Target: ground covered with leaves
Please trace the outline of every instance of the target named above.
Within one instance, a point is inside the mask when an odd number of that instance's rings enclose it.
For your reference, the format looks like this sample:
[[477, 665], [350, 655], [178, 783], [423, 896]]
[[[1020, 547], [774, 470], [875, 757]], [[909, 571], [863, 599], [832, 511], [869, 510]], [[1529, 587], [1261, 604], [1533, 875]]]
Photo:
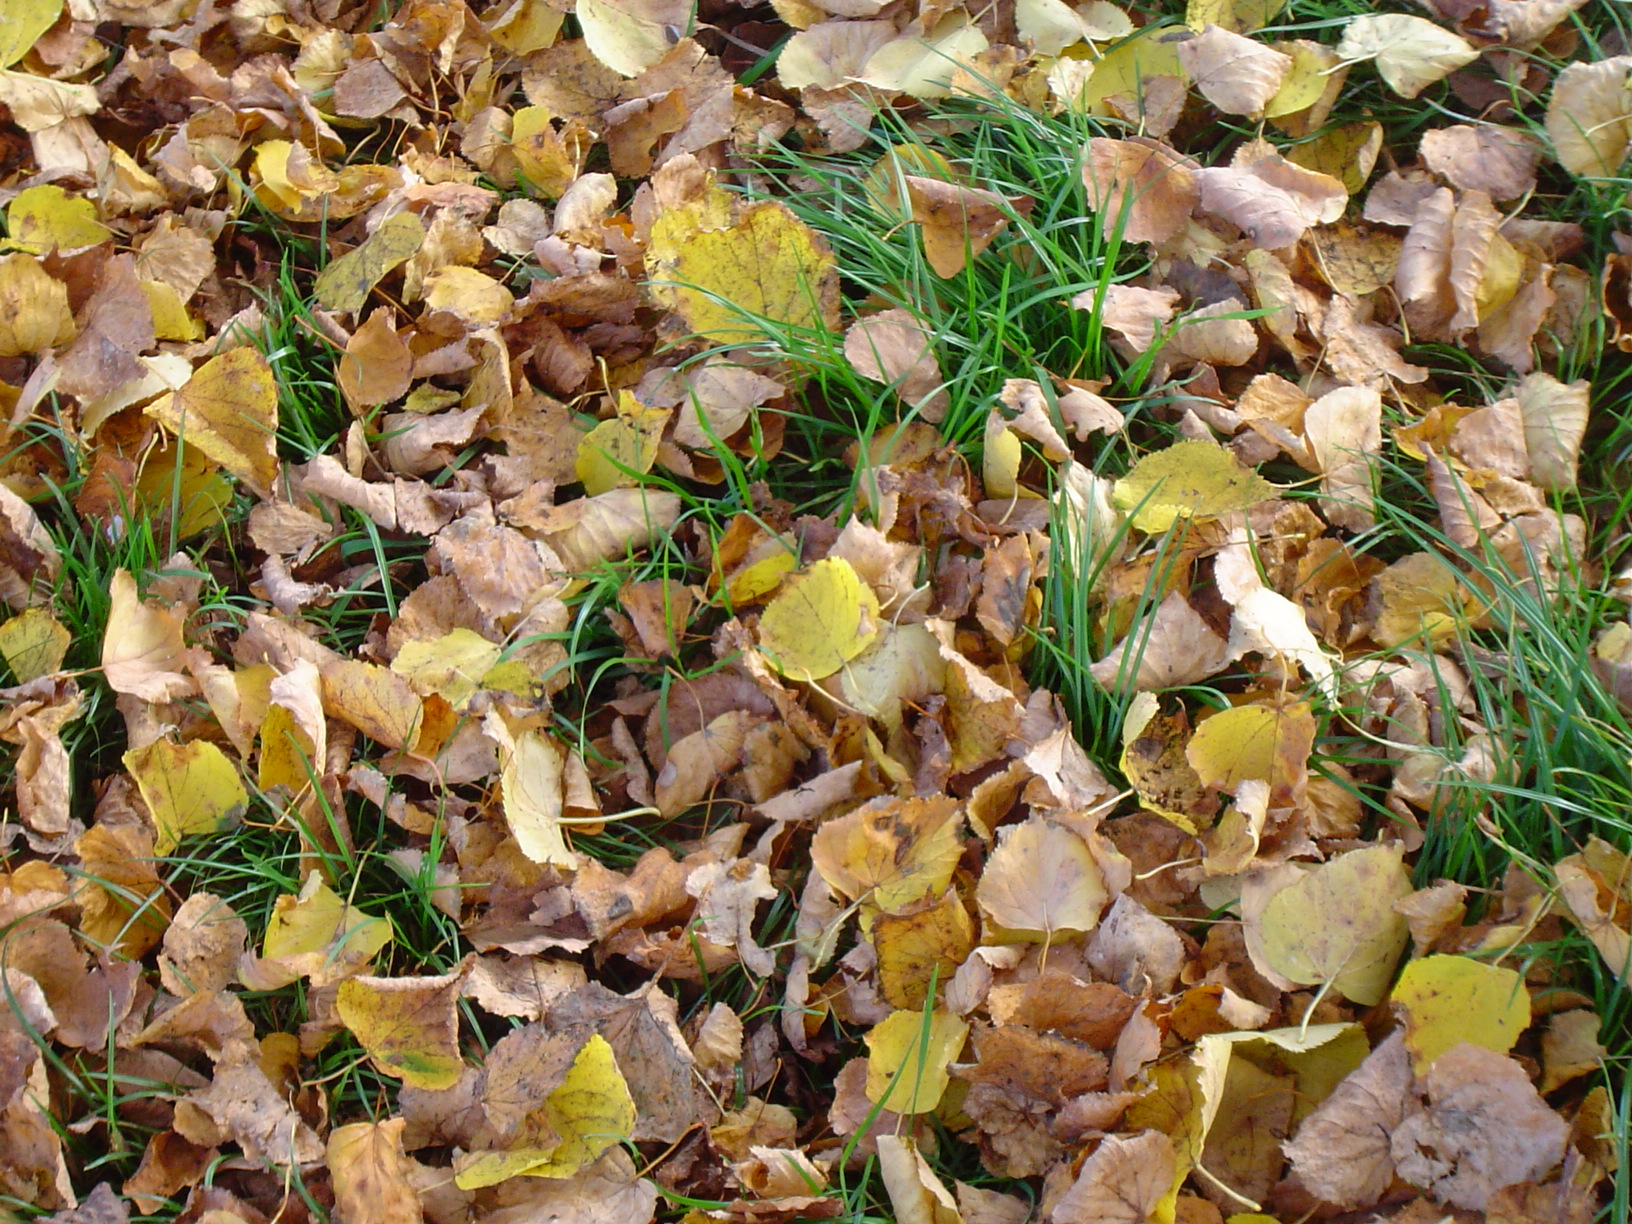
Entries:
[[0, 17], [0, 602], [0, 816], [0, 1219], [376, 1224], [898, 1221], [902, 1224], [1289, 1224], [1310, 1220], [1558, 1224], [1627, 1219], [1632, 889], [1632, 568], [1632, 381], [1632, 40], [1609, 0], [1193, 0], [1187, 5], [920, 0], [8, 0]]

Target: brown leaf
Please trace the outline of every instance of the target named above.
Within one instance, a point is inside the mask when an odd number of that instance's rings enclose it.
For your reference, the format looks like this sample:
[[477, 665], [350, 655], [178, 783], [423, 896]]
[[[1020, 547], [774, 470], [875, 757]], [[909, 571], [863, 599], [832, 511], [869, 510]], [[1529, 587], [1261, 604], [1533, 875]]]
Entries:
[[238, 962], [247, 944], [249, 928], [226, 901], [207, 892], [198, 892], [191, 895], [177, 910], [163, 936], [163, 950], [159, 958], [159, 972], [165, 988], [178, 995], [223, 989], [235, 980]]
[[243, 1041], [229, 1046], [217, 1064], [211, 1085], [194, 1092], [177, 1104], [176, 1129], [193, 1142], [206, 1147], [225, 1142], [238, 1143], [246, 1159], [261, 1168], [276, 1169], [321, 1160], [324, 1156], [324, 1145], [308, 1124], [291, 1108], [281, 1090], [270, 1081], [259, 1064], [259, 1048]]
[[1084, 1164], [1070, 1187], [1055, 1205], [1050, 1219], [1056, 1224], [1143, 1224], [1163, 1196], [1171, 1189], [1176, 1165], [1172, 1141], [1159, 1131], [1147, 1130], [1135, 1135], [1108, 1135]]
[[1222, 113], [1237, 115], [1259, 115], [1279, 89], [1294, 64], [1291, 57], [1237, 33], [1209, 24], [1198, 35], [1177, 43], [1178, 58], [1202, 95]]
[[118, 569], [109, 582], [110, 604], [108, 623], [102, 646], [102, 663], [105, 678], [114, 690], [154, 702], [165, 702], [194, 693], [197, 687], [191, 676], [184, 674], [187, 662], [182, 636], [184, 612], [174, 607], [163, 607], [138, 599], [135, 580], [127, 570]]
[[1005, 228], [1008, 220], [1003, 197], [994, 192], [907, 174], [905, 180], [911, 202], [912, 218], [921, 228], [926, 259], [937, 275], [948, 278], [958, 275], [969, 259], [978, 257]]
[[1484, 1048], [1464, 1043], [1438, 1057], [1423, 1081], [1429, 1098], [1428, 1107], [1411, 1112], [1390, 1134], [1390, 1148], [1398, 1174], [1408, 1182], [1428, 1190], [1445, 1203], [1482, 1211], [1495, 1191], [1524, 1182], [1540, 1181], [1563, 1157], [1568, 1128], [1564, 1120], [1544, 1103], [1517, 1061]]
[[896, 309], [858, 319], [847, 331], [844, 346], [845, 356], [857, 373], [871, 380], [892, 384], [906, 407], [916, 410], [922, 420], [939, 424], [950, 403], [931, 338], [912, 312]]
[[1291, 245], [1312, 225], [1339, 220], [1347, 206], [1348, 194], [1340, 180], [1295, 165], [1270, 148], [1260, 144], [1241, 148], [1229, 167], [1211, 167], [1196, 171], [1201, 193], [1198, 207], [1237, 226], [1257, 248], [1273, 250]]
[[1349, 1074], [1305, 1120], [1285, 1149], [1296, 1177], [1314, 1196], [1342, 1208], [1375, 1204], [1393, 1181], [1394, 1167], [1389, 1138], [1410, 1107], [1411, 1067], [1402, 1032], [1396, 1032], [1368, 1056], [1361, 1066]]
[[1203, 619], [1181, 592], [1175, 591], [1167, 595], [1153, 613], [1136, 623], [1119, 645], [1089, 669], [1096, 681], [1107, 687], [1151, 692], [1193, 683], [1222, 671], [1229, 657], [1228, 641]]
[[631, 1139], [673, 1143], [706, 1113], [693, 1080], [694, 1057], [679, 1030], [675, 1000], [649, 986], [622, 997], [594, 982], [561, 1000], [547, 1014], [547, 1024], [552, 1032], [571, 1032], [576, 1040], [598, 1032], [611, 1046], [639, 1111]]
[[1494, 201], [1516, 200], [1536, 187], [1535, 171], [1543, 152], [1538, 142], [1524, 132], [1508, 127], [1461, 124], [1424, 133], [1419, 150], [1425, 165], [1461, 190], [1485, 192]]
[[335, 1195], [336, 1210], [351, 1224], [418, 1224], [422, 1217], [419, 1197], [409, 1179], [409, 1164], [401, 1142], [405, 1121], [398, 1117], [381, 1122], [358, 1123], [336, 1128], [327, 1139], [326, 1157]]
[[1194, 163], [1160, 142], [1145, 139], [1117, 140], [1096, 137], [1089, 141], [1082, 173], [1090, 207], [1104, 215], [1104, 224], [1111, 232], [1121, 223], [1124, 241], [1163, 243], [1180, 233], [1200, 198]]

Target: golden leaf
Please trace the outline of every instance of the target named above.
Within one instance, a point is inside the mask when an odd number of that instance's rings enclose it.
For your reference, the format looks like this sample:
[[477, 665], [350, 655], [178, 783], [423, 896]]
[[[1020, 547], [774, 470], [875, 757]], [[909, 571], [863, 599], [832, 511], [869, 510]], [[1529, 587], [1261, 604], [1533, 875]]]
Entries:
[[654, 223], [646, 257], [650, 293], [659, 303], [679, 315], [691, 331], [714, 343], [751, 343], [763, 334], [760, 319], [773, 326], [832, 331], [838, 324], [838, 277], [834, 259], [824, 240], [780, 202], [768, 200], [746, 206], [724, 228], [712, 226], [696, 204], [666, 210]]
[[462, 967], [447, 975], [391, 978], [351, 976], [340, 983], [336, 1000], [337, 1013], [381, 1072], [416, 1088], [435, 1092], [453, 1087], [459, 1081], [464, 1066], [458, 1040], [459, 1024], [458, 1002], [466, 974]]
[[404, 211], [388, 218], [358, 247], [331, 261], [316, 278], [313, 288], [318, 301], [331, 310], [352, 311], [360, 309], [380, 280], [419, 251], [425, 241], [425, 227], [416, 213]]
[[123, 754], [122, 763], [132, 775], [157, 827], [154, 850], [159, 855], [169, 854], [184, 837], [212, 833], [237, 820], [247, 808], [248, 795], [231, 760], [214, 744], [197, 740], [182, 745], [161, 739]]
[[1506, 1055], [1532, 1019], [1530, 997], [1519, 972], [1460, 956], [1436, 955], [1411, 962], [1402, 972], [1390, 998], [1403, 1015], [1405, 1039], [1417, 1076], [1422, 1076], [1440, 1055], [1465, 1041]]
[[788, 580], [762, 613], [759, 624], [759, 647], [775, 670], [791, 678], [808, 682], [828, 677], [865, 650], [878, 635], [880, 609], [876, 595], [845, 559], [829, 558], [815, 563], [804, 575]]
[[182, 388], [149, 404], [143, 411], [161, 423], [172, 433], [263, 493], [269, 492], [277, 473], [276, 441], [278, 422], [277, 386], [271, 369], [261, 352], [244, 345], [212, 358], [198, 369]]

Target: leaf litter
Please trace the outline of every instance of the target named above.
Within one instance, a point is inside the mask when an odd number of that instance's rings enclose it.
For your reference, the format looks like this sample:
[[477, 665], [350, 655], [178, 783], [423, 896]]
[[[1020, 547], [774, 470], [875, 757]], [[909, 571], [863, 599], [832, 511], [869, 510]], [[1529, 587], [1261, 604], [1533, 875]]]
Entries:
[[[1523, 949], [1577, 931], [1625, 983], [1632, 876], [1625, 850], [1595, 836], [1471, 904], [1463, 884], [1413, 880], [1413, 859], [1466, 784], [1514, 785], [1468, 678], [1494, 598], [1475, 550], [1551, 599], [1582, 554], [1588, 525], [1548, 496], [1576, 486], [1591, 397], [1565, 359], [1600, 327], [1582, 226], [1528, 208], [1540, 186], [1615, 176], [1632, 147], [1631, 56], [1593, 54], [1567, 21], [1580, 0], [1448, 3], [1285, 30], [1281, 0], [1191, 1], [1182, 12], [1031, 0], [979, 10], [861, 0], [745, 6], [603, 0], [236, 7], [16, 0], [1, 30], [0, 392], [11, 442], [0, 472], [0, 732], [11, 768], [0, 893], [7, 1009], [0, 1017], [0, 1191], [47, 1220], [622, 1221], [835, 1219], [871, 1160], [900, 1222], [1289, 1221], [1359, 1209], [1387, 1219], [1591, 1220], [1618, 1168], [1600, 1019], [1558, 965]], [[881, 107], [938, 131], [921, 102], [993, 100], [1096, 124], [1077, 157], [1089, 224], [1144, 248], [1142, 268], [1057, 300], [1091, 316], [1138, 384], [1038, 368], [1008, 376], [969, 436], [955, 415], [956, 353], [931, 317], [847, 291], [843, 258], [753, 167], [783, 140], [820, 157], [874, 156], [868, 120]], [[1038, 200], [978, 182], [927, 144], [898, 144], [871, 163], [865, 195], [942, 282], [1014, 254]], [[789, 425], [809, 387], [811, 346], [881, 390], [899, 417], [845, 453], [859, 492], [849, 518], [809, 513], [756, 484], [719, 520], [691, 509], [753, 465], [813, 463]], [[1074, 661], [1112, 702], [1119, 753], [1100, 760], [1037, 675], [1049, 588], [1079, 582], [1097, 628]], [[1415, 465], [1449, 546], [1391, 557], [1371, 548], [1385, 463]], [[1427, 121], [1417, 150], [1385, 148], [1382, 123], [1328, 121], [1372, 73], [1393, 96], [1455, 98], [1466, 122]], [[333, 362], [332, 427], [314, 436], [296, 383], [301, 345]], [[1458, 345], [1496, 374], [1479, 396], [1417, 363], [1423, 344]], [[1616, 623], [1596, 640], [1590, 667], [1629, 706], [1632, 637]], [[1605, 335], [1624, 350], [1626, 243], [1602, 275]], [[579, 649], [591, 589], [621, 664], [595, 671]], [[1195, 135], [1222, 114], [1256, 125], [1225, 154]], [[294, 335], [273, 341], [278, 281], [301, 301]], [[1167, 432], [1133, 421], [1136, 398], [1161, 387]], [[87, 572], [86, 541], [118, 560]]]

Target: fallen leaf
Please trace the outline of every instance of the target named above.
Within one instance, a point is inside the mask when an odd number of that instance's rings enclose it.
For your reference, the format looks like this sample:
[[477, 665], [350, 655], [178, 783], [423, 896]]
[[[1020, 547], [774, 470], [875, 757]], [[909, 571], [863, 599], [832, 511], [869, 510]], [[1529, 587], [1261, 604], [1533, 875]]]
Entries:
[[1478, 57], [1478, 51], [1461, 37], [1418, 17], [1400, 14], [1379, 14], [1356, 17], [1346, 25], [1336, 53], [1348, 63], [1374, 59], [1380, 76], [1397, 95], [1415, 99], [1422, 90]]
[[1559, 1012], [1550, 1017], [1547, 1028], [1541, 1039], [1543, 1077], [1538, 1089], [1545, 1094], [1584, 1075], [1592, 1074], [1601, 1067], [1608, 1052], [1599, 1039], [1601, 1021], [1596, 1013], [1585, 1009]]
[[1392, 909], [1393, 902], [1411, 893], [1409, 874], [1402, 864], [1403, 852], [1398, 843], [1352, 850], [1304, 873], [1279, 888], [1270, 885], [1268, 895], [1250, 908], [1243, 897], [1249, 951], [1257, 965], [1298, 984], [1326, 984], [1353, 1001], [1370, 1007], [1384, 998], [1397, 961], [1410, 939], [1405, 919]]
[[337, 1211], [355, 1224], [417, 1224], [423, 1218], [419, 1196], [411, 1182], [410, 1164], [403, 1148], [402, 1133], [406, 1123], [400, 1116], [380, 1122], [363, 1122], [337, 1128], [329, 1134], [325, 1154], [333, 1185]]
[[224, 989], [235, 980], [238, 964], [248, 942], [249, 928], [225, 900], [206, 892], [195, 892], [186, 899], [176, 911], [164, 933], [162, 952], [158, 959], [161, 982], [171, 993], [184, 997], [190, 994]]
[[1545, 125], [1557, 159], [1566, 170], [1579, 177], [1612, 177], [1623, 163], [1632, 144], [1632, 56], [1622, 55], [1589, 62], [1577, 62], [1567, 65], [1555, 79], [1545, 114]]
[[358, 975], [341, 981], [336, 999], [337, 1013], [379, 1071], [412, 1087], [435, 1091], [449, 1088], [458, 1082], [464, 1067], [459, 1044], [459, 1015], [457, 1007], [465, 978], [463, 967], [441, 976], [387, 978]]
[[970, 1027], [962, 1019], [944, 1010], [928, 1012], [894, 1011], [865, 1035], [868, 1050], [866, 1088], [868, 1100], [892, 1112], [902, 1115], [932, 1112], [938, 1107], [949, 1083], [950, 1065], [959, 1059]]
[[881, 1134], [878, 1139], [879, 1168], [898, 1224], [964, 1224], [956, 1202], [919, 1151], [913, 1139]]
[[1429, 1102], [1426, 1108], [1409, 1113], [1390, 1134], [1390, 1147], [1399, 1177], [1430, 1192], [1440, 1201], [1471, 1210], [1483, 1210], [1496, 1190], [1526, 1182], [1539, 1182], [1563, 1158], [1568, 1128], [1563, 1119], [1546, 1106], [1517, 1061], [1480, 1047], [1463, 1043], [1440, 1056], [1423, 1079]]
[[997, 844], [991, 853], [976, 889], [976, 900], [985, 916], [1008, 936], [1049, 943], [1059, 934], [1093, 930], [1110, 896], [1102, 873], [1087, 843], [1072, 830], [1049, 820], [1034, 817], [1024, 823], [999, 829]]
[[389, 918], [372, 916], [340, 899], [315, 871], [309, 874], [299, 894], [281, 894], [274, 902], [262, 942], [260, 962], [246, 968], [241, 976], [255, 989], [275, 989], [306, 975], [315, 987], [328, 985], [370, 967], [373, 957], [395, 938]]
[[857, 373], [871, 380], [892, 384], [905, 405], [931, 424], [940, 422], [950, 403], [933, 345], [933, 339], [909, 311], [890, 310], [858, 319], [845, 334], [844, 355]]
[[628, 1138], [635, 1124], [636, 1108], [611, 1046], [599, 1034], [589, 1035], [560, 1084], [545, 1097], [538, 1110], [560, 1142], [544, 1147], [524, 1147], [510, 1151], [470, 1152], [457, 1160], [455, 1182], [463, 1190], [477, 1189], [521, 1176], [565, 1179], [591, 1164], [609, 1148]]
[[1050, 1219], [1060, 1224], [1144, 1224], [1169, 1189], [1176, 1171], [1173, 1144], [1166, 1135], [1150, 1129], [1133, 1135], [1111, 1135], [1104, 1138], [1078, 1171], [1076, 1178], [1056, 1203]]
[[[111, 238], [111, 231], [97, 219], [97, 211], [93, 200], [68, 193], [65, 189], [54, 184], [42, 184], [20, 190], [7, 207], [6, 214], [8, 235], [15, 248], [37, 255], [45, 255], [54, 250], [69, 251], [98, 244]], [[0, 47], [0, 61], [5, 57]]]
[[1210, 518], [1251, 507], [1273, 496], [1276, 488], [1237, 461], [1227, 450], [1205, 440], [1185, 440], [1144, 457], [1113, 488], [1111, 499], [1115, 508], [1128, 512], [1133, 526], [1152, 535], [1167, 530], [1183, 518]]
[[21, 0], [8, 14], [8, 21], [0, 38], [0, 68], [8, 68], [22, 58], [55, 23], [63, 8], [63, 0]]
[[759, 646], [773, 668], [790, 678], [810, 682], [833, 674], [866, 649], [878, 635], [880, 610], [877, 597], [846, 560], [830, 558], [816, 562], [803, 575], [787, 580], [762, 613], [759, 622]]
[[1390, 1138], [1413, 1104], [1410, 1094], [1412, 1074], [1402, 1032], [1387, 1038], [1313, 1110], [1284, 1149], [1297, 1179], [1313, 1196], [1341, 1208], [1374, 1203], [1385, 1193], [1395, 1177]]
[[1199, 91], [1212, 105], [1225, 114], [1258, 115], [1277, 93], [1293, 64], [1291, 57], [1253, 40], [1210, 23], [1198, 34], [1177, 44], [1178, 57]]
[[182, 388], [149, 404], [143, 411], [165, 426], [175, 436], [194, 447], [263, 494], [270, 491], [278, 470], [276, 447], [278, 423], [277, 388], [271, 367], [255, 347], [241, 346], [208, 360]]
[[1496, 201], [1516, 200], [1536, 188], [1536, 166], [1543, 152], [1538, 142], [1523, 132], [1500, 126], [1460, 124], [1423, 133], [1419, 152], [1425, 165], [1461, 190], [1483, 191]]
[[1118, 140], [1096, 137], [1089, 141], [1082, 172], [1090, 207], [1104, 215], [1104, 225], [1113, 232], [1119, 227], [1123, 240], [1131, 242], [1164, 242], [1180, 234], [1200, 198], [1194, 164], [1160, 142], [1148, 140]]
[[61, 668], [72, 640], [71, 633], [45, 608], [29, 608], [0, 624], [0, 654], [16, 683], [24, 684], [56, 672]]
[[1530, 998], [1518, 972], [1458, 956], [1437, 955], [1410, 962], [1402, 972], [1390, 998], [1403, 1016], [1405, 1039], [1416, 1075], [1424, 1077], [1440, 1055], [1465, 1042], [1503, 1054], [1509, 1052], [1531, 1020]]
[[156, 826], [155, 853], [166, 856], [186, 837], [216, 833], [239, 820], [247, 809], [249, 797], [231, 760], [214, 744], [196, 740], [181, 745], [166, 739], [157, 739], [144, 747], [127, 751], [121, 761], [133, 777]]
[[949, 279], [961, 272], [969, 260], [980, 256], [1008, 224], [1007, 201], [995, 192], [907, 174], [904, 178], [911, 204], [911, 218], [921, 229], [926, 259], [937, 275]]
[[336, 311], [355, 311], [361, 309], [379, 281], [419, 251], [425, 240], [425, 226], [416, 213], [402, 211], [386, 219], [357, 247], [328, 263], [314, 281], [313, 292], [322, 305]]
[[33, 255], [19, 253], [0, 258], [0, 337], [0, 358], [31, 355], [50, 347], [67, 345], [78, 332], [69, 305], [68, 287], [48, 273]]
[[827, 244], [780, 202], [768, 200], [742, 208], [728, 224], [713, 227], [691, 207], [668, 210], [654, 223], [646, 254], [649, 290], [657, 301], [680, 316], [691, 332], [719, 344], [750, 342], [762, 333], [760, 319], [773, 326], [819, 331], [837, 328], [838, 275]]

